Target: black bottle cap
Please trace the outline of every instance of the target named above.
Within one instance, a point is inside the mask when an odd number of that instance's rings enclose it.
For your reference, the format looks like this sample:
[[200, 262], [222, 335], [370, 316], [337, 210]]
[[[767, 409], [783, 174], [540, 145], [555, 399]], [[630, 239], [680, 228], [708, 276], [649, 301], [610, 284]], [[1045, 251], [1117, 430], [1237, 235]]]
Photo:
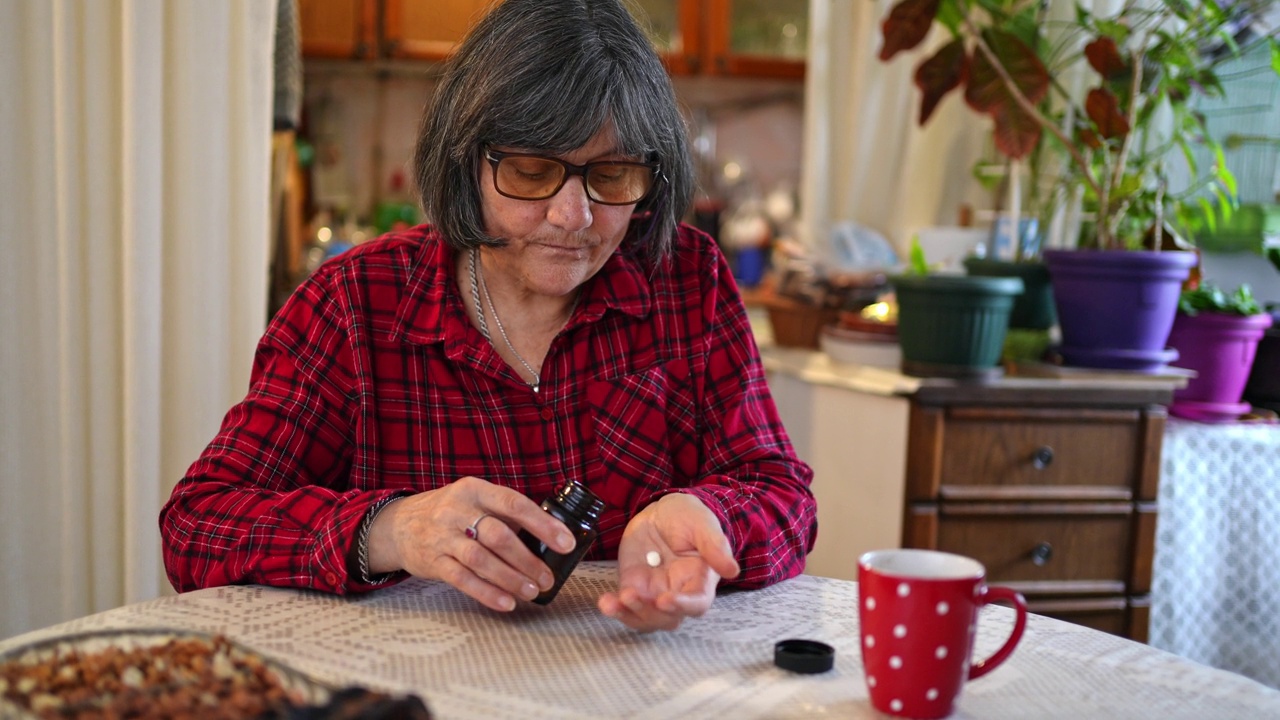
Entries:
[[832, 646], [816, 641], [801, 639], [787, 639], [775, 643], [774, 663], [779, 667], [793, 672], [805, 674], [815, 674], [832, 670], [835, 652]]

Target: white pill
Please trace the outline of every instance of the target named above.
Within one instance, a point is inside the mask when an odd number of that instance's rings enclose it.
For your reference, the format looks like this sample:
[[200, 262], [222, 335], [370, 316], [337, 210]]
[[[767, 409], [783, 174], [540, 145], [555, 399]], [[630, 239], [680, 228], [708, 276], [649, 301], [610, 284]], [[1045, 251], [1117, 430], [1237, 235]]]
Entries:
[[661, 555], [656, 551], [649, 551], [646, 555], [646, 561], [649, 566], [656, 568], [661, 564]]

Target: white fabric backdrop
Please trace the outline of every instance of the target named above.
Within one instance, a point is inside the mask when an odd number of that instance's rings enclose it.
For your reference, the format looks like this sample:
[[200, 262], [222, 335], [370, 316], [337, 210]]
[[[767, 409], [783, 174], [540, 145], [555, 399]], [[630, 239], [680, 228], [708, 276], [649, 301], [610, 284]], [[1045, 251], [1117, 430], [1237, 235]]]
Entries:
[[153, 0], [0, 0], [0, 637], [160, 594], [167, 589], [159, 557], [157, 516], [171, 488], [215, 431], [223, 413], [245, 390], [254, 345], [265, 324], [274, 3], [248, 0], [207, 3]]
[[[971, 176], [972, 167], [990, 144], [990, 122], [968, 109], [957, 90], [942, 101], [925, 127], [918, 126], [920, 95], [912, 80], [916, 65], [927, 55], [922, 48], [898, 55], [887, 63], [880, 61], [881, 24], [894, 0], [810, 0], [810, 45], [807, 74], [802, 180], [803, 217], [809, 244], [818, 258], [828, 258], [830, 226], [843, 221], [853, 221], [879, 231], [904, 254], [913, 232], [923, 227], [955, 224], [960, 205], [966, 202], [977, 208], [990, 208], [990, 197]], [[935, 47], [948, 38], [935, 29], [925, 46]]]

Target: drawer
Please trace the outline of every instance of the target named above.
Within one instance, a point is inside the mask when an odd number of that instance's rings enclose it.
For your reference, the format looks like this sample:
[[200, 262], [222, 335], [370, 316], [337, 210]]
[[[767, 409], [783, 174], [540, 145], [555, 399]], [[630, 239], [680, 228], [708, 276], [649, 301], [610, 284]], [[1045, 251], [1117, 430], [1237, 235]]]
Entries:
[[1028, 612], [1081, 625], [1143, 643], [1148, 642], [1150, 610], [1150, 598], [1146, 596], [1127, 597], [1027, 600]]
[[905, 546], [931, 548], [972, 557], [985, 565], [990, 583], [1012, 583], [1029, 598], [1035, 596], [1124, 594], [1129, 591], [1134, 553], [1135, 519], [1132, 506], [1126, 503], [1093, 503], [1082, 505], [1038, 503], [915, 505], [908, 510]]
[[1028, 612], [1049, 617], [1084, 626], [1119, 636], [1130, 637], [1135, 623], [1129, 604], [1124, 597], [1097, 599], [1028, 601]]
[[988, 408], [955, 408], [949, 411], [942, 429], [938, 492], [941, 499], [1064, 499], [1131, 500], [1140, 469], [1142, 438], [1139, 414], [1127, 411], [1094, 411], [1090, 412]]

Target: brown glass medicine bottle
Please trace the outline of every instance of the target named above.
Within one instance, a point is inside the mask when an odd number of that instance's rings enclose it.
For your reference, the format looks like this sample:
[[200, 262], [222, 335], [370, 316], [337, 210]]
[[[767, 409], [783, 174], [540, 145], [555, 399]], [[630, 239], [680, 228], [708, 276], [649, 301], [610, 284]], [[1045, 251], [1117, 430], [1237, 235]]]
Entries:
[[543, 605], [549, 604], [556, 596], [566, 580], [597, 537], [597, 524], [605, 503], [579, 482], [569, 481], [557, 493], [543, 502], [541, 507], [568, 527], [576, 542], [575, 547], [567, 554], [558, 553], [524, 529], [519, 532], [519, 536], [526, 546], [548, 566], [554, 577], [554, 586], [536, 596], [533, 602]]

